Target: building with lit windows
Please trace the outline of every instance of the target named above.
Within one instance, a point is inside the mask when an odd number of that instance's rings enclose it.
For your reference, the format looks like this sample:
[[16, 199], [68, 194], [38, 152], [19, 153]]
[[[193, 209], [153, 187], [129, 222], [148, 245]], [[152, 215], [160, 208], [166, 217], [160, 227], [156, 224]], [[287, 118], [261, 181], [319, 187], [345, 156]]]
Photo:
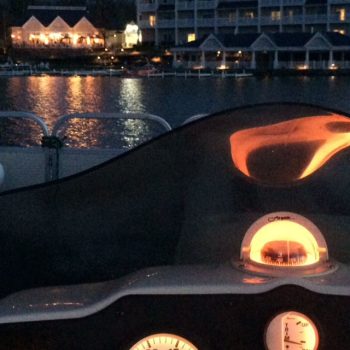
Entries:
[[291, 33], [283, 32], [269, 33], [248, 33], [226, 34], [211, 34], [201, 39], [189, 42], [171, 49], [174, 56], [173, 64], [175, 68], [196, 69], [227, 70], [309, 70], [327, 70], [350, 69], [350, 37], [337, 32], [313, 33], [297, 32]]
[[202, 38], [210, 34], [221, 35], [247, 33], [269, 33], [302, 32], [310, 33], [323, 32], [338, 32], [344, 34], [350, 34], [350, 0], [137, 0], [137, 19], [139, 27], [142, 31], [143, 41], [160, 46], [171, 46], [183, 44]]
[[11, 27], [11, 40], [13, 48], [33, 49], [92, 49], [104, 47], [104, 39], [100, 29], [94, 26], [89, 18], [86, 7], [52, 6], [29, 6], [26, 14], [24, 18], [18, 20], [15, 26]]

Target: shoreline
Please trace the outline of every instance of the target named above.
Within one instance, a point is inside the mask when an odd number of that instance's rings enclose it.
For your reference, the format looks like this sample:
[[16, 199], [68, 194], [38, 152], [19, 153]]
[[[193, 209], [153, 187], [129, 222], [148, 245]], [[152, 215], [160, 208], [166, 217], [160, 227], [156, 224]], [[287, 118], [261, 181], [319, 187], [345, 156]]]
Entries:
[[276, 76], [280, 77], [303, 76], [308, 76], [312, 77], [317, 76], [350, 76], [350, 69], [340, 69], [334, 70], [330, 69], [310, 70], [288, 70], [284, 69], [278, 70], [267, 70], [261, 71], [246, 69], [248, 70], [241, 70], [223, 71], [203, 69], [204, 70], [161, 70], [143, 71], [141, 74], [138, 70], [132, 71], [121, 69], [86, 69], [36, 70], [28, 69], [24, 70], [12, 69], [13, 70], [0, 71], [0, 77], [43, 76], [63, 76], [70, 77], [75, 76], [86, 77], [90, 76], [132, 78], [160, 78], [162, 79], [172, 77], [188, 79], [186, 78], [242, 78], [255, 77]]

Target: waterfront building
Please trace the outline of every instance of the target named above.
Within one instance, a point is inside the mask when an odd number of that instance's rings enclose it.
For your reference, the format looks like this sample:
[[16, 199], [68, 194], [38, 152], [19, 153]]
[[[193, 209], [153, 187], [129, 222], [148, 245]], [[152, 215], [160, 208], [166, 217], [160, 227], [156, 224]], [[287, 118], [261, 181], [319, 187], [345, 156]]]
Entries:
[[[125, 28], [121, 29], [112, 29], [106, 28], [105, 31], [105, 46], [109, 49], [115, 50], [132, 48], [136, 45], [142, 43], [142, 38], [141, 33], [138, 27], [134, 22], [129, 22], [131, 23], [126, 24]], [[118, 26], [113, 26], [115, 28]]]
[[32, 50], [39, 49], [89, 49], [100, 48], [104, 46], [104, 39], [100, 29], [95, 27], [89, 17], [86, 7], [58, 6], [29, 6], [27, 11], [24, 17], [18, 20], [16, 24], [10, 28], [12, 44], [13, 48], [23, 48]]
[[305, 33], [301, 32], [289, 33], [277, 33], [252, 33], [230, 34], [211, 34], [201, 40], [198, 40], [173, 48], [174, 59], [173, 64], [175, 68], [196, 69], [218, 69], [223, 71], [229, 69], [249, 69], [256, 70], [291, 69], [295, 70], [328, 69], [332, 70], [343, 69], [350, 69], [350, 37], [336, 32], [316, 33]]
[[143, 41], [158, 46], [164, 46], [169, 47], [182, 44], [202, 38], [207, 35], [212, 34], [218, 35], [246, 33], [303, 32], [309, 33], [324, 32], [338, 32], [344, 34], [350, 34], [350, 0], [137, 0], [137, 19], [139, 27], [142, 31]]

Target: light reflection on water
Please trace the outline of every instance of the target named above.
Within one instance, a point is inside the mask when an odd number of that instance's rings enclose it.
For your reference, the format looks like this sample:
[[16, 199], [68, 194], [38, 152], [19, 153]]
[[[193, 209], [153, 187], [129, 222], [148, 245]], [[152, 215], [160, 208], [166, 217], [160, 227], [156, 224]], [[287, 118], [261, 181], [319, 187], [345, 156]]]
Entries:
[[[155, 79], [139, 79], [112, 77], [62, 77], [42, 76], [38, 77], [22, 77], [0, 78], [0, 109], [33, 112], [42, 117], [51, 129], [58, 117], [66, 114], [90, 112], [113, 112], [117, 113], [138, 112], [155, 114], [164, 118], [173, 126], [178, 126], [191, 115], [203, 113], [211, 113], [243, 105], [267, 102], [285, 101], [311, 103], [350, 112], [350, 77], [276, 77], [233, 79], [187, 79], [177, 78]], [[87, 130], [92, 127], [96, 128], [96, 124], [91, 123], [84, 125], [85, 131], [71, 128], [68, 135], [76, 142], [77, 137], [84, 137], [83, 143], [97, 144], [99, 136], [96, 129], [90, 136]], [[136, 129], [132, 123], [134, 130], [127, 130], [128, 126], [124, 125], [126, 129], [123, 135], [125, 144], [139, 143], [136, 137], [143, 138], [143, 136], [133, 136]], [[102, 128], [99, 124], [98, 131], [105, 132]]]
[[75, 148], [114, 148], [127, 150], [135, 147], [143, 143], [160, 134], [165, 131], [157, 124], [153, 121], [133, 119], [90, 119], [74, 118], [67, 121], [58, 131], [57, 135], [63, 140], [66, 147]]
[[138, 111], [142, 110], [142, 94], [147, 93], [147, 91], [143, 92], [141, 82], [143, 80], [139, 79], [126, 78], [121, 81], [120, 101], [120, 105], [122, 109], [126, 112], [132, 112], [136, 110]]

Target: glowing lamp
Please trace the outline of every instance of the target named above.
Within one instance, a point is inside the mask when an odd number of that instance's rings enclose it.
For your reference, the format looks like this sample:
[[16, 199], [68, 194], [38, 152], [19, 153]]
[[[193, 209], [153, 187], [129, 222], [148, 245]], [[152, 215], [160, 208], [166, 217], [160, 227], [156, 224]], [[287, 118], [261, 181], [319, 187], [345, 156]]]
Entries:
[[226, 70], [230, 67], [229, 66], [222, 64], [216, 68], [219, 70]]
[[79, 37], [79, 35], [78, 34], [74, 34], [72, 38], [73, 44], [73, 45], [77, 45]]
[[125, 33], [128, 34], [137, 34], [139, 29], [139, 27], [135, 24], [127, 24], [126, 26]]
[[306, 64], [302, 64], [304, 65], [298, 65], [297, 68], [299, 70], [305, 70], [309, 69], [309, 66]]
[[241, 259], [247, 269], [257, 272], [273, 273], [277, 271], [278, 274], [288, 271], [294, 273], [301, 272], [307, 274], [315, 274], [323, 272], [329, 268], [328, 261], [328, 249], [324, 237], [318, 228], [308, 219], [300, 215], [289, 212], [275, 212], [264, 216], [259, 219], [248, 229], [243, 240], [241, 248]]

